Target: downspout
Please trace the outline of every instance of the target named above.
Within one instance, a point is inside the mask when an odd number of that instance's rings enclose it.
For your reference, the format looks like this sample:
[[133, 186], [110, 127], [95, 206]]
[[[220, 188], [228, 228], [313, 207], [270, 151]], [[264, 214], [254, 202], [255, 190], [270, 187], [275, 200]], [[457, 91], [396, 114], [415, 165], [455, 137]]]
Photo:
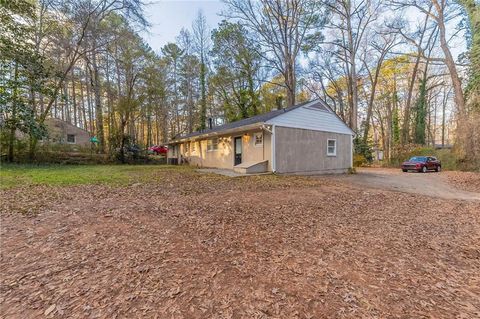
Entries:
[[265, 161], [265, 134], [262, 126], [262, 143], [263, 141], [262, 146], [262, 160]]
[[272, 129], [271, 146], [271, 150], [272, 168], [272, 172], [275, 173], [276, 171], [276, 166], [275, 143], [275, 125], [272, 125]]
[[[272, 171], [274, 174], [275, 170], [275, 154], [274, 156], [275, 148], [275, 141], [274, 137], [275, 125], [272, 125], [272, 129], [270, 130], [267, 126], [263, 125], [262, 128], [265, 132], [266, 131], [271, 134], [271, 161]], [[263, 148], [264, 148], [265, 151], [265, 145]], [[265, 160], [265, 155], [264, 158]]]
[[353, 157], [354, 141], [354, 137], [355, 136], [351, 135], [351, 167], [353, 170]]

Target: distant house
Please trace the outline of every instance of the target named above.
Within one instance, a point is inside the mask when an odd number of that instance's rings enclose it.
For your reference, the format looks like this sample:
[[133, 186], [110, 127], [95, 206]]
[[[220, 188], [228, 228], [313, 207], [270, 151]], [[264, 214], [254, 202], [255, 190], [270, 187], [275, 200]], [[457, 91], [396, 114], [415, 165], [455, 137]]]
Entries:
[[200, 167], [231, 169], [241, 173], [271, 172], [301, 174], [328, 173], [346, 172], [352, 165], [353, 138], [354, 133], [330, 108], [327, 104], [319, 100], [315, 100], [230, 123], [209, 129], [177, 137], [169, 142], [168, 158], [170, 163], [177, 163], [184, 162]]
[[90, 133], [87, 131], [60, 119], [53, 118], [45, 119], [45, 124], [47, 128], [48, 132], [48, 142], [58, 144], [65, 144], [83, 146], [90, 146]]

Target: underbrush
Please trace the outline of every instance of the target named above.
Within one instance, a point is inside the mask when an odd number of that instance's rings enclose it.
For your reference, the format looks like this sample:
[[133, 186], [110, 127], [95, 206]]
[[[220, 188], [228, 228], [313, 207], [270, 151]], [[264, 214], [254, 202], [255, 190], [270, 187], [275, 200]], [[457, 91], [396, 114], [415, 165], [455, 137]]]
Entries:
[[[24, 141], [17, 141], [15, 152], [14, 162], [18, 164], [35, 164], [39, 165], [48, 164], [118, 164], [120, 161], [115, 154], [98, 154], [95, 148], [86, 146], [62, 144], [40, 144], [37, 148], [35, 154], [35, 158], [31, 159], [28, 153], [28, 149]], [[124, 164], [166, 164], [166, 157], [151, 155], [144, 152], [137, 156], [126, 156], [124, 160]], [[2, 154], [2, 162], [6, 160], [6, 155]]]
[[414, 145], [410, 144], [402, 147], [401, 146], [397, 147], [394, 151], [394, 157], [389, 161], [384, 161], [381, 166], [390, 167], [399, 167], [401, 164], [403, 162], [414, 156], [434, 156], [438, 158], [442, 163], [442, 169], [447, 170], [476, 170], [477, 168], [473, 167], [471, 164], [460, 161], [457, 157], [454, 149], [436, 149], [429, 147]]

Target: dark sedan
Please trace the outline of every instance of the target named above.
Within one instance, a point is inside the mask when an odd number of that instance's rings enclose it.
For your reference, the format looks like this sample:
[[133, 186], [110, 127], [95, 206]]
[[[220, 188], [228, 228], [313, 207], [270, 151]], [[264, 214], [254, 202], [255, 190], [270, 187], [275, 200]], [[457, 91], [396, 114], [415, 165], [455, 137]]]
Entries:
[[402, 163], [401, 167], [403, 172], [408, 172], [406, 171], [412, 170], [425, 173], [430, 170], [433, 170], [437, 172], [441, 172], [441, 163], [436, 157], [430, 156], [416, 156], [411, 158], [407, 161]]

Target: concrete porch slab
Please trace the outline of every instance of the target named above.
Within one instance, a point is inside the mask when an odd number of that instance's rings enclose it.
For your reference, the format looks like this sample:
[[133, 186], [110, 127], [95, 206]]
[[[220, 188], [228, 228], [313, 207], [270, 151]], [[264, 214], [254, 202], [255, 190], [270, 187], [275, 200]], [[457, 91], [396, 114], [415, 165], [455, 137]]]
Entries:
[[195, 171], [202, 173], [212, 173], [230, 177], [235, 177], [263, 175], [271, 174], [271, 172], [256, 173], [246, 174], [238, 173], [232, 170], [226, 169], [206, 168], [202, 169], [198, 169]]

